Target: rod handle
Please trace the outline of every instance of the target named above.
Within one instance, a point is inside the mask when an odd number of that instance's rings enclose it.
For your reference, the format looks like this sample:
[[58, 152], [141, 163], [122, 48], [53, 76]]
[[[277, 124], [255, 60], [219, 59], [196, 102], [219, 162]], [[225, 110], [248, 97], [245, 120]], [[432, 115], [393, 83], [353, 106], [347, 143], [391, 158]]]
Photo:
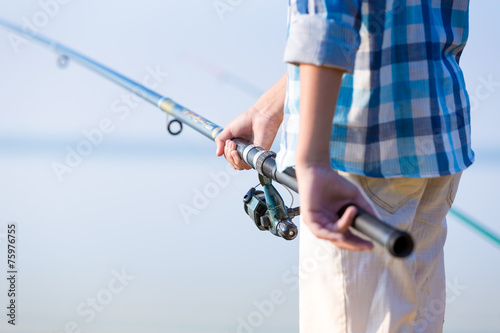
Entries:
[[352, 203], [346, 205], [339, 211], [338, 215], [342, 216], [346, 209], [350, 206], [355, 206], [357, 210], [357, 214], [353, 222], [352, 227], [370, 238], [385, 247], [393, 256], [402, 258], [407, 256], [412, 253], [414, 245], [413, 239], [409, 234], [394, 227], [382, 221]]

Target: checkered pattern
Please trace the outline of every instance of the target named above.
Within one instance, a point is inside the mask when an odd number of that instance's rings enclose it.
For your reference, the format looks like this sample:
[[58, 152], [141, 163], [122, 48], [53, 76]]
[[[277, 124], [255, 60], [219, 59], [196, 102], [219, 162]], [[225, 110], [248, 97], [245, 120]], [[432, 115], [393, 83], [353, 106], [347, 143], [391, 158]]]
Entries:
[[297, 64], [306, 63], [345, 69], [331, 137], [331, 161], [333, 169], [374, 177], [435, 177], [459, 172], [472, 164], [475, 157], [470, 145], [470, 104], [459, 60], [468, 36], [468, 0], [291, 0], [289, 8], [289, 26], [285, 57], [288, 67], [288, 87], [285, 108], [285, 117], [281, 148], [277, 158], [280, 169], [294, 165], [299, 121], [300, 76]]

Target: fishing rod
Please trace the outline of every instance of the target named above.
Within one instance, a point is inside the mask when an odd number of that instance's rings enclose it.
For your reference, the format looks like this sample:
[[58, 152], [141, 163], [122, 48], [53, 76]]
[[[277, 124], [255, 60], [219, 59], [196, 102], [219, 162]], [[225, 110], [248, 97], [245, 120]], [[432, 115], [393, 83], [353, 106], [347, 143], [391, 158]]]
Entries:
[[[283, 171], [278, 171], [275, 159], [275, 153], [241, 139], [235, 138], [238, 153], [245, 162], [258, 172], [262, 191], [251, 188], [243, 198], [245, 211], [260, 230], [266, 230], [279, 237], [289, 240], [296, 238], [298, 231], [296, 225], [292, 222], [292, 218], [300, 214], [300, 208], [288, 208], [272, 183], [273, 180], [298, 193], [298, 186], [294, 168], [288, 168]], [[178, 135], [183, 129], [183, 123], [214, 141], [223, 128], [177, 103], [171, 99], [163, 96], [134, 81], [91, 59], [63, 45], [43, 36], [33, 33], [0, 18], [0, 25], [27, 38], [34, 40], [52, 49], [55, 53], [59, 54], [58, 63], [59, 67], [65, 67], [70, 59], [78, 63], [141, 97], [174, 118], [168, 124], [167, 129], [171, 135]], [[366, 212], [357, 206], [357, 212], [352, 227], [382, 245], [395, 257], [407, 257], [413, 250], [413, 240], [409, 234], [393, 227]], [[337, 213], [340, 217], [346, 209], [353, 204], [348, 204]], [[172, 129], [174, 123], [179, 126], [177, 132]]]
[[[182, 59], [192, 65], [202, 70], [216, 79], [229, 84], [241, 91], [246, 93], [255, 98], [259, 98], [262, 93], [251, 84], [244, 79], [206, 60], [194, 55], [184, 53]], [[451, 207], [448, 214], [455, 218], [461, 223], [467, 226], [485, 239], [491, 242], [499, 248], [500, 248], [500, 235], [496, 233], [480, 223], [479, 221], [476, 221], [462, 212], [459, 208]]]

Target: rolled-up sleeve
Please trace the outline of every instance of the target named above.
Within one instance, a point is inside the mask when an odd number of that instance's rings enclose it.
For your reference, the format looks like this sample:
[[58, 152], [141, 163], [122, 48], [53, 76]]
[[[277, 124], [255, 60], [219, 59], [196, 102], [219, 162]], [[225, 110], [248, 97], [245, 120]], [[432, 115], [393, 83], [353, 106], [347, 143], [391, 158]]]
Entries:
[[284, 61], [296, 65], [303, 63], [338, 68], [353, 73], [356, 52], [359, 46], [360, 40], [359, 32], [361, 12], [361, 0], [291, 0], [290, 7], [288, 36], [285, 50]]

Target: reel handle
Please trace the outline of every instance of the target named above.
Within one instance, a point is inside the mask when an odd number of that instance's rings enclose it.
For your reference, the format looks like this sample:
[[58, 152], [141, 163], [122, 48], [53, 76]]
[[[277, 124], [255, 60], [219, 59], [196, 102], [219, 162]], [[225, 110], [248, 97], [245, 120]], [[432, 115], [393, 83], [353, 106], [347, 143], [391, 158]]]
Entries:
[[278, 235], [286, 240], [291, 240], [295, 239], [298, 233], [298, 230], [295, 224], [293, 224], [289, 219], [282, 221], [277, 225], [277, 231]]

